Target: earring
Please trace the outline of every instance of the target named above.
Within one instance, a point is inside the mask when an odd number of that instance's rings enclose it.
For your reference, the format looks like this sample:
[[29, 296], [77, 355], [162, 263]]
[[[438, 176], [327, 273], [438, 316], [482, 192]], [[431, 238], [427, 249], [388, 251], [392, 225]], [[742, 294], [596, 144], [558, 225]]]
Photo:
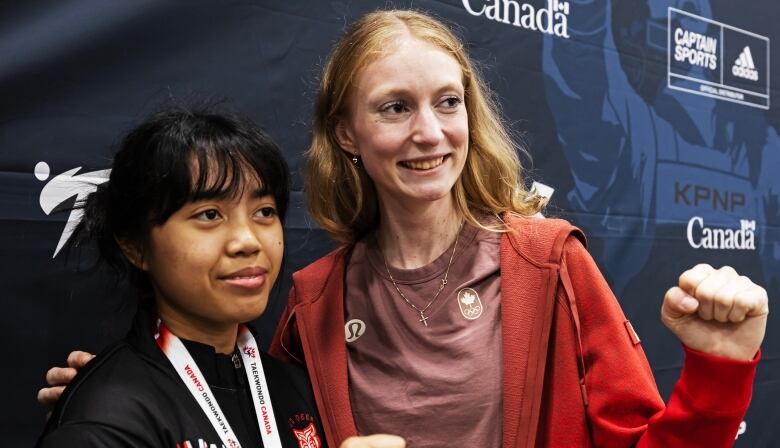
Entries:
[[359, 162], [359, 158], [357, 154], [353, 154], [352, 161], [352, 163], [356, 166], [357, 166]]

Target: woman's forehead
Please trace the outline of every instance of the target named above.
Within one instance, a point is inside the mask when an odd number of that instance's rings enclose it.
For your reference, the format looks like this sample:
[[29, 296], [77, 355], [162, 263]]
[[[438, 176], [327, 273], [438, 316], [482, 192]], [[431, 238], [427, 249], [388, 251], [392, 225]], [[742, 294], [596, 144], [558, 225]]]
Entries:
[[428, 54], [437, 53], [441, 53], [442, 55], [453, 59], [456, 64], [460, 65], [453, 53], [452, 49], [444, 47], [433, 42], [414, 35], [407, 31], [405, 32], [396, 34], [391, 38], [383, 42], [375, 49], [369, 52], [367, 57], [358, 70], [358, 74], [377, 62], [391, 58], [406, 55], [412, 55], [424, 52]]
[[416, 38], [405, 37], [383, 52], [357, 72], [354, 85], [360, 90], [370, 89], [374, 90], [378, 89], [384, 91], [405, 90], [421, 84], [433, 85], [437, 88], [450, 86], [463, 88], [463, 71], [459, 62], [451, 53], [439, 47]]

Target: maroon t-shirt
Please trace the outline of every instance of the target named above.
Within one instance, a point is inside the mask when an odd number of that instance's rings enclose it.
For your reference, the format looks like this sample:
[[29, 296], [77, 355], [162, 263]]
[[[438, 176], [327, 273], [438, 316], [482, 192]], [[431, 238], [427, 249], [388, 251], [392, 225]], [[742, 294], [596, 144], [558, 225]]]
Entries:
[[[360, 434], [387, 433], [403, 436], [409, 448], [440, 447], [447, 442], [459, 446], [500, 447], [502, 424], [502, 369], [501, 354], [499, 233], [480, 230], [466, 223], [462, 229], [445, 288], [426, 312], [428, 326], [420, 322], [420, 314], [403, 301], [387, 274], [384, 262], [373, 237], [365, 238], [356, 244], [349, 261], [346, 282], [346, 315], [345, 336], [347, 341], [350, 397], [355, 421]], [[435, 295], [451, 257], [452, 245], [434, 261], [423, 267], [410, 270], [389, 268], [404, 296], [422, 310]]]

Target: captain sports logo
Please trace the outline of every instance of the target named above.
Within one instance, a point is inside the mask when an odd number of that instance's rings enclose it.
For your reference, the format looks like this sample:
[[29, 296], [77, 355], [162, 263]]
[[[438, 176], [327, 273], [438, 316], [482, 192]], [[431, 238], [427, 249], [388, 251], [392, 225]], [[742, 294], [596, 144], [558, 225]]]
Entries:
[[668, 87], [672, 89], [769, 110], [770, 96], [770, 84], [769, 69], [770, 65], [769, 38], [710, 18], [697, 15], [687, 11], [668, 7], [667, 29], [668, 55]]
[[685, 29], [681, 27], [677, 27], [674, 31], [674, 59], [679, 62], [686, 62], [694, 66], [699, 66], [713, 70], [717, 69], [718, 65], [718, 58], [717, 54], [718, 46], [718, 39], [714, 37]]

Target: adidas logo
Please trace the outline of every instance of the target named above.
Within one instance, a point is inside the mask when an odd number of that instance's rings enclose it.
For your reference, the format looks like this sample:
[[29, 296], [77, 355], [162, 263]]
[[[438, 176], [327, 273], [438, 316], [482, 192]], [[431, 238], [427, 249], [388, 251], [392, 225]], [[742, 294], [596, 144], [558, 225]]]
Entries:
[[755, 67], [751, 52], [749, 46], [745, 46], [739, 57], [736, 60], [732, 68], [732, 73], [734, 76], [754, 81], [758, 81], [758, 72]]

